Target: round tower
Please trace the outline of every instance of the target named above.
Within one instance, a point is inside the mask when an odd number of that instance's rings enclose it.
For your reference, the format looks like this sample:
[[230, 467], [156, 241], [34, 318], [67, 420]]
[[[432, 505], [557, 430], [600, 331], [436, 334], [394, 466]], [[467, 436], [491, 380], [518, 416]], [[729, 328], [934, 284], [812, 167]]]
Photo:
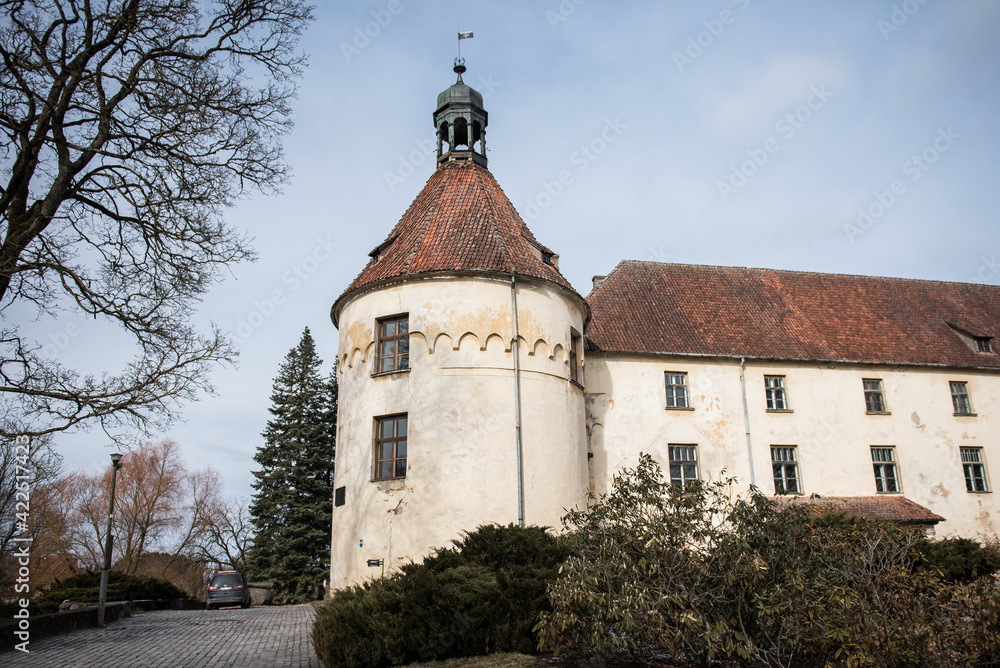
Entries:
[[330, 586], [337, 588], [375, 577], [427, 554], [485, 523], [523, 523], [557, 527], [566, 509], [585, 505], [588, 488], [582, 333], [590, 311], [558, 270], [558, 256], [536, 240], [486, 167], [485, 136], [487, 117], [481, 95], [461, 81], [465, 66], [456, 65], [457, 83], [439, 95], [434, 118], [440, 154], [435, 172], [386, 239], [370, 253], [370, 262], [332, 306], [331, 317], [339, 332], [339, 404]]

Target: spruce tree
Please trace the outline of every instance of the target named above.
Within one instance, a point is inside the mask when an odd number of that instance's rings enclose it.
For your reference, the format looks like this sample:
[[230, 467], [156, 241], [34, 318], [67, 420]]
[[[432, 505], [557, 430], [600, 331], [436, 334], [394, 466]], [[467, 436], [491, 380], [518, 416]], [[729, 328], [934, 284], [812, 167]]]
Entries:
[[269, 412], [273, 415], [262, 434], [264, 441], [253, 458], [261, 468], [254, 471], [254, 493], [250, 509], [256, 534], [248, 559], [250, 579], [275, 583], [277, 601], [299, 601], [316, 594], [329, 572], [336, 423], [336, 367], [327, 381], [320, 376], [322, 361], [316, 353], [314, 341], [307, 327], [298, 345], [287, 354], [274, 381]]

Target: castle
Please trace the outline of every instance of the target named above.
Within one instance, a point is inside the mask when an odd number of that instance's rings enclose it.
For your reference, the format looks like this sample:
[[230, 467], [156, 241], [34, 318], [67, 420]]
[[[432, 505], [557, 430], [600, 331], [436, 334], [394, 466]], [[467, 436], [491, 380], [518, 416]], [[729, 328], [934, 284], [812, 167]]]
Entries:
[[517, 522], [558, 527], [566, 508], [586, 506], [589, 494], [606, 493], [617, 470], [637, 464], [640, 451], [654, 455], [675, 485], [727, 475], [791, 502], [801, 499], [856, 515], [917, 525], [938, 535], [997, 535], [1000, 513], [989, 476], [990, 462], [1000, 462], [1000, 359], [992, 341], [1000, 328], [1000, 288], [994, 286], [786, 271], [625, 261], [595, 283], [585, 299], [560, 274], [557, 254], [535, 239], [486, 166], [487, 116], [481, 94], [462, 82], [463, 65], [456, 65], [457, 82], [439, 95], [433, 118], [437, 136], [437, 170], [330, 312], [338, 331], [339, 404], [330, 586], [343, 587], [390, 571], [482, 524]]

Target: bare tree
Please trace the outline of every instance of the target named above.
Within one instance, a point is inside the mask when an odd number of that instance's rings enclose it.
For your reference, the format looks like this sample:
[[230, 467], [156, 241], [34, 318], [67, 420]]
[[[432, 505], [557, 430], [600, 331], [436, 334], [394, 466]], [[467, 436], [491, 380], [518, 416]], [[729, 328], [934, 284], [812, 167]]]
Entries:
[[0, 597], [13, 594], [14, 577], [17, 572], [13, 553], [17, 547], [14, 539], [33, 535], [32, 511], [35, 503], [32, 491], [56, 479], [61, 471], [62, 459], [51, 447], [51, 439], [47, 437], [14, 439], [0, 437]]
[[253, 533], [252, 519], [249, 513], [249, 500], [244, 497], [239, 498], [215, 498], [198, 529], [198, 534], [189, 553], [192, 559], [217, 568], [231, 568], [244, 573], [246, 566], [246, 555], [252, 541]]
[[296, 43], [312, 12], [301, 0], [102, 0], [0, 0], [0, 133], [0, 237], [0, 313], [21, 302], [53, 317], [66, 309], [110, 320], [131, 334], [136, 344], [136, 357], [121, 373], [86, 378], [49, 357], [13, 323], [0, 324], [0, 416], [20, 422], [15, 429], [0, 425], [0, 435], [41, 434], [95, 424], [118, 437], [131, 430], [163, 427], [180, 403], [211, 389], [207, 373], [217, 363], [232, 361], [236, 352], [216, 328], [202, 336], [188, 322], [194, 302], [223, 274], [227, 265], [253, 257], [246, 239], [225, 224], [221, 213], [249, 190], [273, 192], [287, 177], [279, 140], [289, 127], [289, 103], [304, 62]]

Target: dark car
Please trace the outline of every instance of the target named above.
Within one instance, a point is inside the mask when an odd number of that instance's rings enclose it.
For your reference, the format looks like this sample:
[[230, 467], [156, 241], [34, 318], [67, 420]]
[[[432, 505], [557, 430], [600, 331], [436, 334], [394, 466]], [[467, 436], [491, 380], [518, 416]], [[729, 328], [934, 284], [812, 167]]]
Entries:
[[248, 587], [242, 575], [234, 571], [229, 572], [221, 572], [213, 576], [208, 584], [206, 609], [210, 609], [226, 605], [238, 605], [242, 608], [249, 608], [251, 604], [251, 595]]

